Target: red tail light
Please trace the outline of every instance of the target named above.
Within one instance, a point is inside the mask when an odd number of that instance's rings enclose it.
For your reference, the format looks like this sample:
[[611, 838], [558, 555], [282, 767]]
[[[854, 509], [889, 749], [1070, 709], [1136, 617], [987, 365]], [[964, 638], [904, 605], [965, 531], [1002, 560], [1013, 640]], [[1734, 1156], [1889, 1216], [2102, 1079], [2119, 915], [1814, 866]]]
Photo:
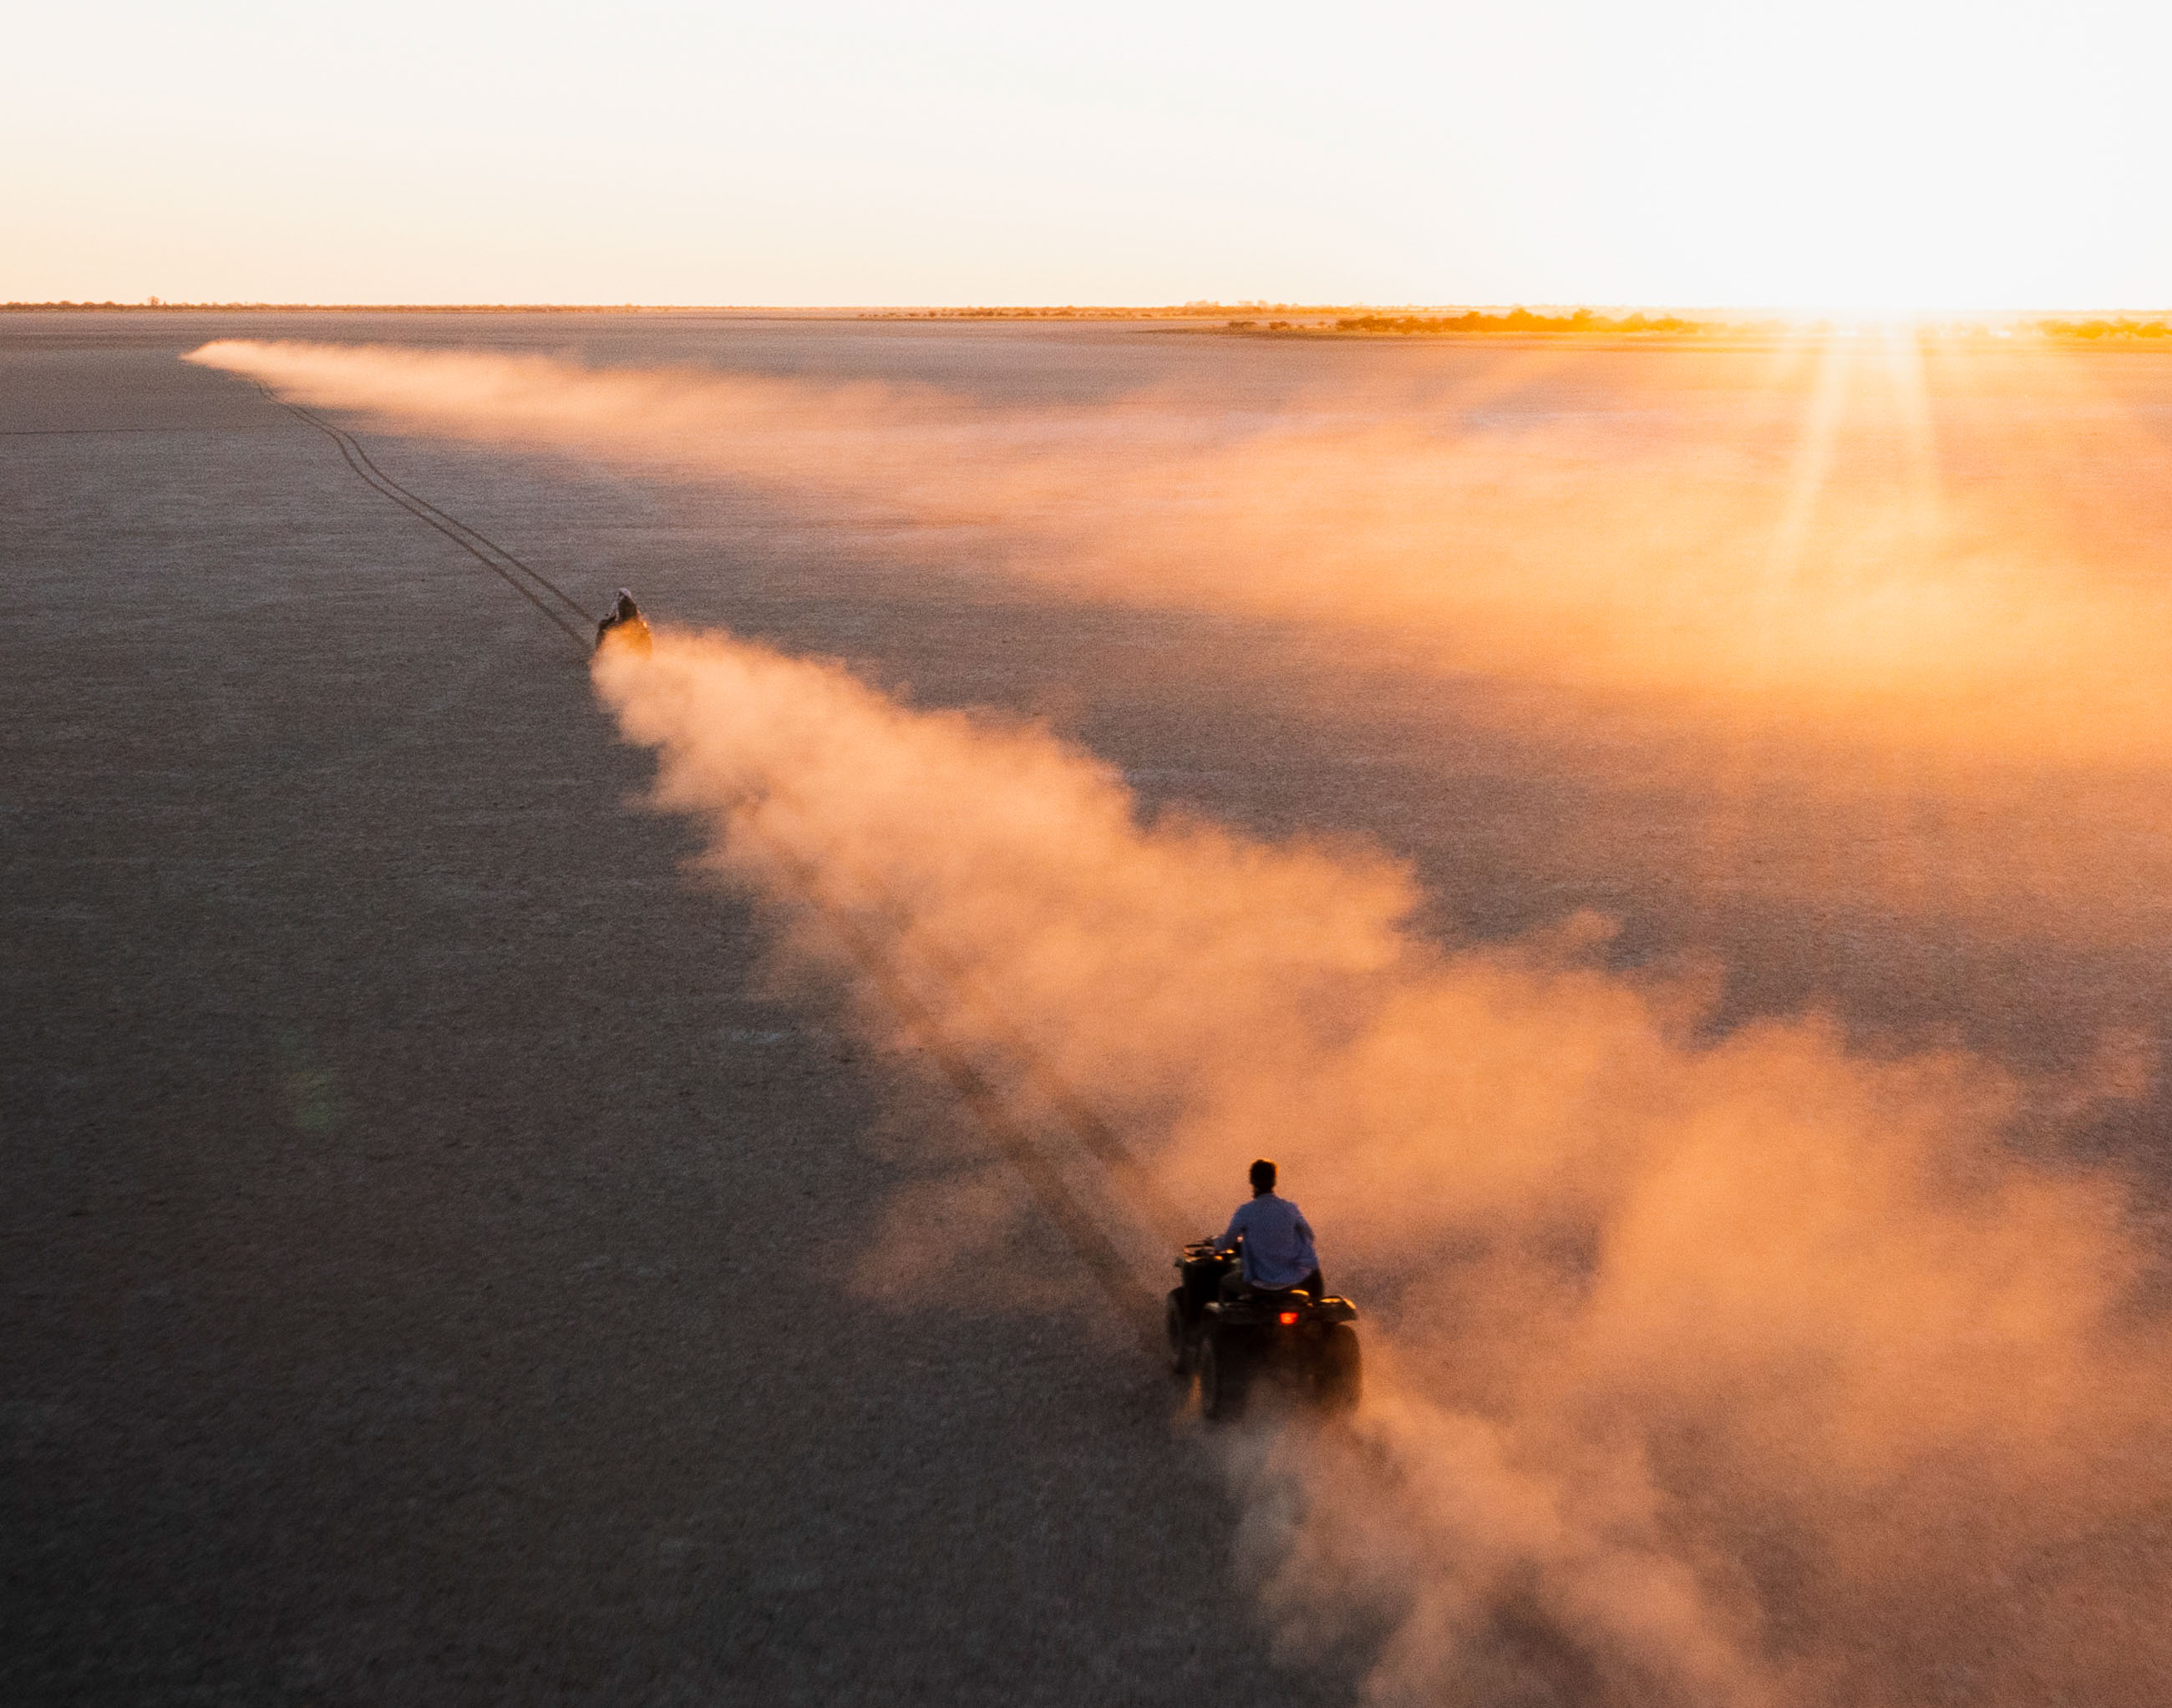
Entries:
[[1285, 1326], [1296, 1324], [1299, 1319], [1299, 1313], [1295, 1311], [1285, 1311], [1279, 1313], [1279, 1322]]

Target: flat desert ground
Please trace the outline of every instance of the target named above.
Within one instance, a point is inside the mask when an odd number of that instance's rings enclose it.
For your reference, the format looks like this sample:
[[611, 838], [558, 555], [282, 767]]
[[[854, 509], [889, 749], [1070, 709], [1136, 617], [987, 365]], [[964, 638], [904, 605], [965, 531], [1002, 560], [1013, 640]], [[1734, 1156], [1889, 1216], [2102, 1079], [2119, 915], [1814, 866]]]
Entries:
[[[233, 375], [180, 359], [212, 338], [310, 338], [941, 391], [990, 408], [1179, 398], [1194, 410], [1267, 416], [1329, 389], [1490, 379], [1490, 420], [1639, 424], [1754, 385], [1745, 353], [1273, 343], [1114, 325], [975, 325], [649, 316], [22, 315], [0, 318], [5, 958], [0, 958], [0, 1696], [19, 1703], [507, 1701], [1130, 1704], [1352, 1700], [1347, 1665], [1285, 1652], [1234, 1562], [1240, 1517], [1202, 1430], [1023, 1185], [1013, 1233], [932, 1297], [887, 1297], [863, 1268], [900, 1195], [990, 1147], [969, 1109], [865, 1045], [831, 992], [778, 976], [763, 915], [688, 873], [696, 828], [642, 808], [653, 757], [621, 741], [567, 640], [449, 542], [359, 482], [330, 442]], [[1417, 874], [1429, 930], [1462, 943], [1512, 941], [1589, 910], [1615, 922], [1610, 967], [1707, 969], [1713, 1032], [1814, 1010], [1870, 1049], [1951, 1045], [2031, 1075], [2078, 1072], [2114, 1039], [2154, 1050], [2172, 977], [2160, 829], [2172, 792], [2154, 762], [2012, 771], [1957, 792], [1949, 758], [1883, 758], [1859, 787], [1809, 793], [1783, 734], [1734, 732], [1723, 776], [1670, 712], [1648, 729], [1548, 682], [1438, 666], [1417, 636], [1204, 600], [1083, 598], [1006, 567], [972, 520], [831, 512], [820, 497], [349, 417], [387, 471], [601, 608], [623, 583], [658, 616], [837, 658], [922, 706], [986, 706], [1039, 718], [1119, 770], [1148, 809], [1175, 805], [1262, 837], [1368, 838]], [[2172, 424], [2172, 359], [2080, 352], [2132, 432], [2088, 475], [2138, 582], [2172, 567], [2161, 447]], [[2074, 1158], [2162, 1188], [2162, 1095], [2147, 1088], [2065, 1133]], [[1995, 408], [2064, 434], [2040, 388], [2013, 387]], [[1997, 486], [1961, 448], [1946, 465], [1949, 493]], [[1239, 1155], [1225, 1196], [1189, 1206], [1207, 1232], [1239, 1195]], [[1393, 1276], [1343, 1271], [1348, 1291], [1392, 1299]]]

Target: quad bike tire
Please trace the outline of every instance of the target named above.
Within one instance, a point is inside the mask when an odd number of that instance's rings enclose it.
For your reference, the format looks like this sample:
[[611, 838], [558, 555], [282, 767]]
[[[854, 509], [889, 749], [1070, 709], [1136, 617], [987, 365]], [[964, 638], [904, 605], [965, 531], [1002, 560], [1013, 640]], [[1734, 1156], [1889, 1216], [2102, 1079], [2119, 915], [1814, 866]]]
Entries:
[[1355, 1408], [1362, 1397], [1363, 1377], [1360, 1343], [1354, 1329], [1346, 1324], [1334, 1324], [1327, 1328], [1321, 1351], [1317, 1382], [1317, 1394], [1322, 1407], [1331, 1411], [1346, 1411]]
[[1243, 1416], [1250, 1379], [1252, 1359], [1250, 1351], [1228, 1334], [1210, 1330], [1200, 1343], [1196, 1356], [1202, 1415], [1212, 1423], [1233, 1421]]
[[1165, 1324], [1172, 1373], [1180, 1378], [1191, 1374], [1194, 1362], [1191, 1348], [1188, 1343], [1183, 1312], [1184, 1290], [1180, 1287], [1170, 1290], [1167, 1297]]

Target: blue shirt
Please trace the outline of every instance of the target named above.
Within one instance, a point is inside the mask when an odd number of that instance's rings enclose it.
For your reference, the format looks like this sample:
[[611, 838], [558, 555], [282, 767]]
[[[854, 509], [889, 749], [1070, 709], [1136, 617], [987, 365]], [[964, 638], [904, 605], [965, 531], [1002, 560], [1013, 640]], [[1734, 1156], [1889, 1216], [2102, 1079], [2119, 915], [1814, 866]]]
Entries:
[[1245, 1281], [1260, 1289], [1281, 1290], [1298, 1286], [1318, 1267], [1312, 1231], [1295, 1204], [1271, 1192], [1258, 1195], [1239, 1207], [1216, 1249], [1226, 1250], [1243, 1238], [1242, 1260]]

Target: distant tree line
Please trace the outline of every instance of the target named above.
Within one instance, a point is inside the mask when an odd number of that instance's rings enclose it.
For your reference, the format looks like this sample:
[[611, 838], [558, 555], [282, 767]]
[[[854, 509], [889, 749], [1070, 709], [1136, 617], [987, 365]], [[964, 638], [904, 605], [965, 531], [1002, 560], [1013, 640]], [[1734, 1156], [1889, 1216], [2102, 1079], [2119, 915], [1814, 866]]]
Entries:
[[[1208, 319], [1226, 314], [1230, 307], [1291, 310], [1299, 305], [1242, 303], [1230, 305], [1203, 301], [1176, 305], [1153, 306], [1067, 305], [1010, 306], [984, 305], [875, 310], [868, 318], [911, 320], [1035, 320], [1055, 319], [1109, 320]], [[1313, 309], [1306, 312], [1333, 312], [1329, 309]]]
[[[1223, 320], [1227, 330], [1316, 336], [1466, 334], [1652, 334], [1829, 332], [1827, 322], [1798, 327], [1782, 321], [1699, 321], [1671, 314], [1608, 315], [1583, 307], [1567, 313], [1540, 313], [1519, 306], [1500, 311], [1411, 306], [1390, 311], [1348, 305], [1198, 300], [1164, 306], [1041, 305], [817, 309], [736, 305], [494, 303], [328, 303], [251, 302], [168, 303], [154, 298], [141, 301], [0, 302], [0, 313], [75, 313], [629, 314], [725, 313], [856, 316], [866, 320]], [[2172, 340], [2172, 315], [2013, 320], [1997, 330], [1999, 336], [2029, 336], [2066, 341], [2122, 343]], [[1988, 325], [1954, 325], [1922, 331], [1947, 336], [1991, 336]], [[1280, 316], [1303, 314], [1304, 320], [1251, 318], [1261, 311]], [[1224, 319], [1234, 309], [1246, 317]]]
[[2172, 336], [2172, 325], [2162, 318], [2143, 320], [2124, 317], [2111, 320], [2094, 319], [2080, 321], [2047, 320], [2035, 323], [2036, 330], [2046, 337], [2072, 340], [2113, 340], [2159, 339]]
[[1334, 324], [1336, 331], [1405, 334], [1455, 332], [1566, 333], [1593, 332], [1649, 333], [1687, 333], [1728, 329], [1714, 323], [1691, 321], [1675, 315], [1648, 316], [1640, 312], [1618, 318], [1601, 315], [1584, 308], [1567, 314], [1543, 314], [1519, 307], [1496, 314], [1471, 310], [1458, 314], [1366, 314], [1339, 317]]
[[1303, 330], [1386, 333], [1470, 332], [1693, 332], [1722, 328], [1669, 314], [1610, 318], [1582, 308], [1567, 314], [1540, 314], [1519, 307], [1499, 313], [1431, 309], [1392, 313], [1356, 311], [1338, 305], [1253, 302], [1230, 303], [1204, 300], [1159, 307], [1055, 306], [974, 306], [878, 311], [872, 318], [946, 320], [1151, 319], [1210, 319], [1226, 315], [1231, 309], [1315, 317], [1304, 324], [1285, 319], [1231, 318], [1223, 322], [1228, 330]]
[[1046, 319], [1119, 319], [1175, 314], [1180, 311], [1090, 306], [1064, 305], [1031, 307], [996, 307], [982, 306], [882, 311], [870, 317], [880, 319], [944, 319], [948, 320]]

